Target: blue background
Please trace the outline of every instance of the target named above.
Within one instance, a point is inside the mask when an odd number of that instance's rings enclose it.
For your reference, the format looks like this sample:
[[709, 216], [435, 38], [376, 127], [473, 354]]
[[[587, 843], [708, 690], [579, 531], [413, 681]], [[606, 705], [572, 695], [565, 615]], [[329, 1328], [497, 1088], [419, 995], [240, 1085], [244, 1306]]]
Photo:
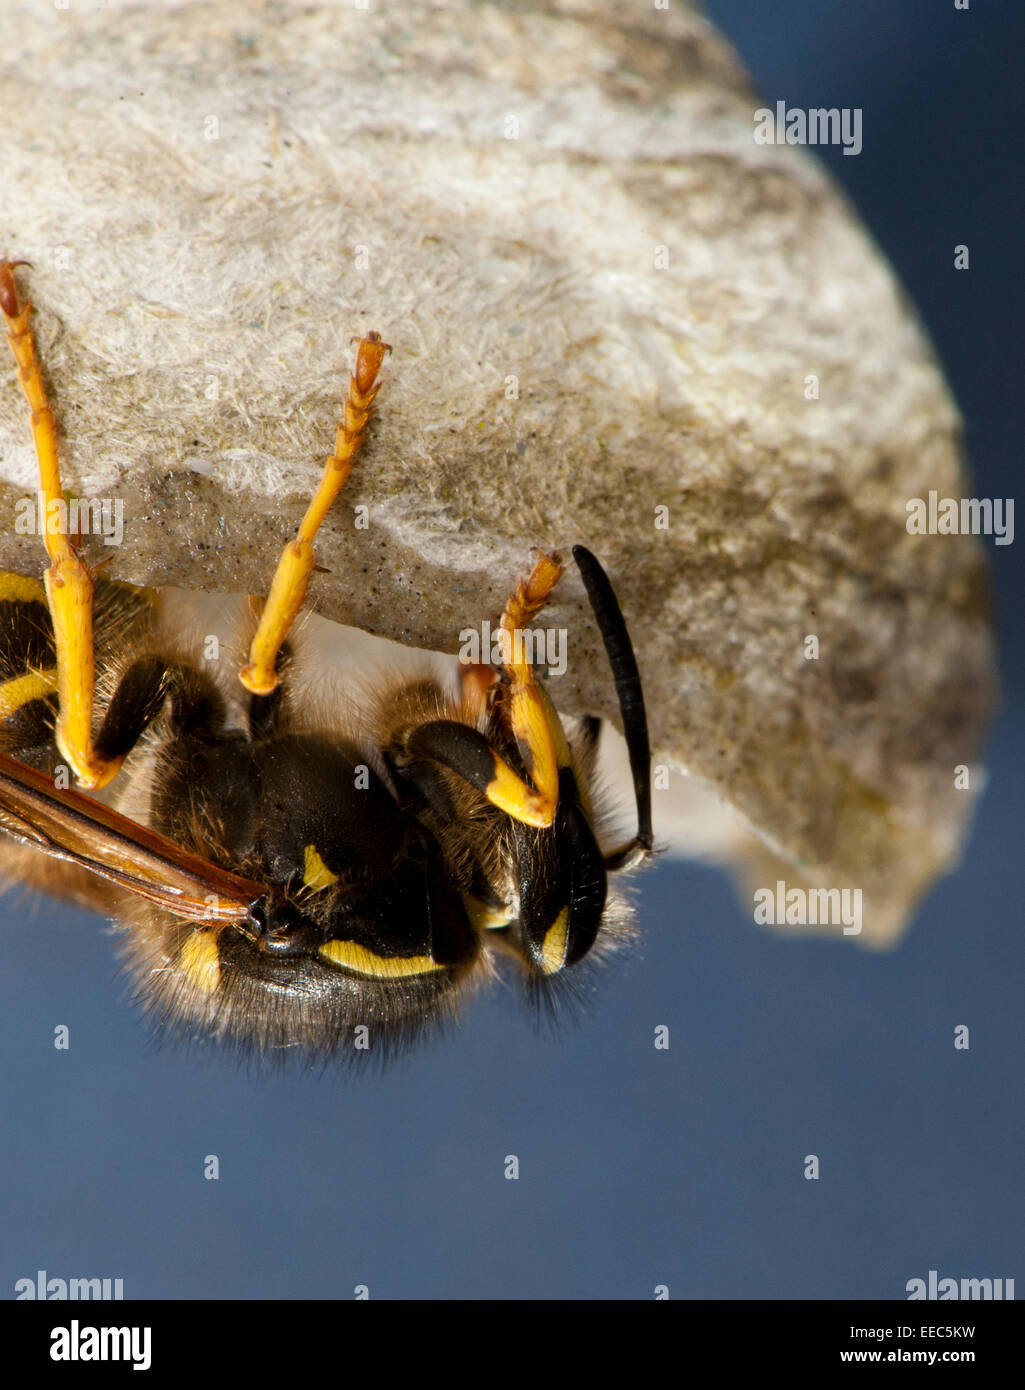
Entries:
[[[663, 1283], [674, 1297], [899, 1298], [916, 1275], [1017, 1277], [1022, 1293], [1022, 1068], [1022, 649], [1013, 623], [1023, 595], [1017, 546], [992, 548], [1003, 627], [1006, 710], [990, 745], [991, 778], [961, 870], [935, 887], [901, 946], [881, 956], [838, 942], [777, 939], [755, 927], [724, 876], [699, 866], [663, 863], [642, 885], [643, 949], [605, 976], [590, 1016], [555, 1039], [535, 1031], [514, 992], [497, 990], [473, 1003], [460, 1030], [382, 1075], [255, 1074], [215, 1050], [155, 1049], [116, 979], [111, 944], [97, 920], [44, 901], [33, 918], [5, 899], [1, 942], [0, 1297], [22, 1276], [122, 1276], [128, 1297], [350, 1297], [361, 1283], [376, 1297], [648, 1297]], [[823, 152], [898, 271], [936, 342], [964, 414], [979, 496], [1014, 496], [1019, 462], [1022, 310], [1019, 61], [1025, 24], [1013, 7], [859, 0], [859, 5], [717, 1], [708, 10], [736, 44], [768, 102], [863, 107], [865, 151], [856, 159]], [[971, 272], [952, 271], [952, 245], [971, 245]], [[52, 1049], [54, 1023], [70, 1025], [71, 1051]], [[955, 1025], [971, 1027], [971, 1051], [953, 1050]], [[671, 1026], [671, 1050], [653, 1050], [655, 1025]], [[220, 1156], [220, 1181], [202, 1179], [203, 1157]], [[820, 1155], [821, 1180], [803, 1179], [806, 1153]], [[520, 1181], [503, 1179], [505, 1155], [519, 1156]]]

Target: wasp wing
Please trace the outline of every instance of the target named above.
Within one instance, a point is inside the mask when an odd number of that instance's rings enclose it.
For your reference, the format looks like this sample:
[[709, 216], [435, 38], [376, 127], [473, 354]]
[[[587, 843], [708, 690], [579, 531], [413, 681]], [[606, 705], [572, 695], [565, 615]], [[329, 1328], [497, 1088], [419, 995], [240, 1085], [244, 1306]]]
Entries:
[[51, 857], [70, 862], [183, 918], [210, 923], [243, 922], [266, 892], [265, 886], [235, 874], [185, 850], [172, 841], [74, 789], [56, 790], [50, 778], [0, 751], [0, 830]]

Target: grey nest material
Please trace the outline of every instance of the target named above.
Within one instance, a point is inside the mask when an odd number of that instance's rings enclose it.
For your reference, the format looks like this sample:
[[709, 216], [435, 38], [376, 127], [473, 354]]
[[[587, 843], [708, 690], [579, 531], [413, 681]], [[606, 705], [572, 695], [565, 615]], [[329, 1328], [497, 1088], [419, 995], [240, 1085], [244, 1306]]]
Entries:
[[[125, 533], [108, 573], [135, 583], [265, 593], [278, 550], [296, 527], [333, 441], [352, 335], [378, 328], [394, 346], [365, 453], [321, 537], [313, 597], [321, 614], [412, 645], [455, 653], [460, 629], [497, 617], [532, 548], [586, 543], [613, 575], [644, 673], [656, 762], [672, 769], [655, 811], [678, 847], [729, 858], [754, 882], [862, 887], [866, 941], [892, 941], [921, 891], [955, 862], [982, 776], [977, 763], [994, 687], [985, 554], [973, 538], [908, 535], [905, 504], [916, 495], [968, 496], [957, 413], [931, 349], [890, 270], [827, 174], [803, 151], [754, 143], [755, 95], [731, 50], [695, 10], [581, 1], [353, 7], [352, 3], [37, 5], [7, 5], [3, 53], [3, 243], [29, 261], [36, 330], [58, 418], [67, 482], [80, 495], [124, 499]], [[15, 502], [36, 486], [27, 422], [9, 361], [0, 381], [1, 564], [40, 572], [40, 541], [14, 533]], [[546, 621], [570, 630], [570, 668], [554, 693], [563, 710], [616, 716], [614, 693], [578, 577], [569, 572]], [[971, 767], [971, 789], [955, 788], [955, 766]], [[357, 505], [370, 509], [367, 530], [352, 525]], [[807, 635], [818, 636], [819, 659], [805, 659]]]

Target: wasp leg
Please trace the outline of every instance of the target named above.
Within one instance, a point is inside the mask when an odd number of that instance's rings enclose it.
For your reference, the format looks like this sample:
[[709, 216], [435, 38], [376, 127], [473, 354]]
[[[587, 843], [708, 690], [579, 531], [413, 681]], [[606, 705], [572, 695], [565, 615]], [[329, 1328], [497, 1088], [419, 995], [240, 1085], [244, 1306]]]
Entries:
[[[520, 583], [506, 605], [501, 618], [503, 666], [509, 678], [508, 690], [502, 690], [501, 713], [523, 753], [531, 783], [521, 777], [477, 729], [455, 720], [434, 720], [406, 732], [397, 751], [408, 759], [425, 759], [450, 768], [485, 796], [491, 804], [522, 824], [544, 829], [553, 825], [559, 802], [560, 769], [572, 767], [571, 754], [559, 717], [542, 687], [536, 682], [523, 637], [524, 629], [541, 610], [563, 571], [558, 556], [541, 555], [528, 578]], [[463, 679], [462, 713], [472, 717], [486, 704], [487, 695], [479, 667], [472, 667]]]
[[[502, 773], [485, 792], [489, 799], [520, 822], [547, 827], [553, 823], [559, 796], [559, 769], [570, 765], [570, 754], [561, 722], [547, 695], [535, 679], [523, 633], [543, 607], [564, 569], [559, 556], [540, 555], [529, 577], [520, 583], [507, 603], [501, 617], [503, 666], [511, 682], [504, 703], [509, 725], [525, 757], [535, 791], [517, 777], [512, 785]], [[543, 809], [543, 819], [534, 819], [537, 804]]]
[[286, 695], [288, 683], [287, 672], [292, 660], [291, 644], [285, 642], [278, 652], [275, 668], [279, 683], [269, 695], [250, 694], [248, 703], [247, 720], [250, 741], [258, 741], [268, 739], [281, 731], [287, 719]]
[[358, 341], [354, 374], [350, 374], [349, 388], [342, 419], [337, 430], [334, 454], [327, 460], [321, 480], [295, 537], [282, 552], [249, 654], [249, 663], [238, 673], [242, 683], [253, 695], [268, 695], [277, 687], [276, 657], [302, 606], [314, 566], [314, 537], [350, 473], [380, 386], [375, 381], [385, 354], [391, 349], [374, 331]]
[[393, 752], [398, 755], [397, 764], [402, 769], [402, 760], [419, 760], [437, 763], [450, 769], [483, 794], [496, 807], [522, 823], [540, 828], [550, 826], [554, 818], [554, 806], [525, 782], [491, 745], [486, 737], [476, 729], [455, 720], [433, 720], [410, 729]]
[[123, 760], [134, 747], [153, 720], [169, 702], [175, 736], [182, 737], [196, 728], [215, 730], [223, 725], [225, 710], [223, 698], [210, 678], [183, 663], [167, 661], [156, 654], [139, 658], [125, 670], [112, 696], [96, 740], [97, 752], [105, 758]]
[[[522, 751], [532, 784], [520, 776], [477, 729], [455, 720], [434, 720], [407, 733], [398, 751], [408, 757], [425, 759], [448, 767], [486, 796], [490, 803], [522, 824], [543, 828], [552, 826], [559, 802], [559, 769], [572, 766], [570, 751], [559, 717], [542, 687], [536, 682], [524, 639], [524, 630], [541, 610], [564, 569], [557, 556], [541, 555], [528, 578], [520, 583], [506, 605], [501, 618], [503, 667], [510, 681], [501, 698], [502, 716]], [[486, 711], [493, 678], [491, 668], [475, 664], [463, 669], [461, 711], [468, 721]]]
[[[118, 771], [122, 759], [107, 760], [97, 755], [91, 736], [94, 692], [93, 587], [90, 573], [68, 536], [44, 524], [44, 538], [50, 564], [43, 577], [54, 632], [59, 710], [55, 734], [56, 745], [82, 786], [92, 790], [106, 785]], [[0, 261], [0, 306], [6, 322], [9, 343], [18, 368], [18, 380], [31, 411], [31, 426], [37, 459], [44, 514], [48, 523], [51, 501], [62, 501], [62, 493], [55, 423], [46, 395], [30, 326], [31, 302], [20, 305], [13, 270], [20, 262]]]

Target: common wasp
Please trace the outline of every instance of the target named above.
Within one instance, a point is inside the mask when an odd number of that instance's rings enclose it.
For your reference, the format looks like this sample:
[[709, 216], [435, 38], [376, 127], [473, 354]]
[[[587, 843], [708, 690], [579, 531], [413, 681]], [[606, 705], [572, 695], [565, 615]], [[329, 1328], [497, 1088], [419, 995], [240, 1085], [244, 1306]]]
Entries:
[[[120, 927], [124, 955], [141, 997], [161, 1019], [267, 1051], [291, 1048], [312, 1052], [386, 1049], [452, 1013], [458, 998], [508, 956], [540, 995], [630, 934], [630, 908], [607, 880], [652, 855], [650, 753], [641, 682], [626, 625], [605, 570], [586, 548], [572, 550], [610, 663], [629, 754], [636, 806], [637, 832], [622, 846], [601, 845], [596, 783], [597, 718], [563, 723], [520, 640], [564, 573], [559, 554], [541, 554], [506, 603], [499, 625], [501, 661], [454, 665], [451, 683], [430, 675], [379, 682], [357, 709], [304, 711], [296, 693], [300, 655], [291, 638], [315, 567], [314, 537], [351, 470], [373, 411], [387, 344], [372, 332], [359, 339], [334, 449], [295, 540], [285, 545], [265, 603], [252, 603], [247, 662], [227, 680], [163, 628], [160, 595], [89, 571], [67, 527], [44, 528], [49, 565], [42, 578], [0, 574], [0, 828], [17, 842], [7, 857], [9, 875], [109, 912]], [[0, 305], [32, 422], [42, 504], [48, 512], [62, 500], [56, 432], [30, 328], [31, 305], [19, 297], [12, 261], [0, 261]]]

